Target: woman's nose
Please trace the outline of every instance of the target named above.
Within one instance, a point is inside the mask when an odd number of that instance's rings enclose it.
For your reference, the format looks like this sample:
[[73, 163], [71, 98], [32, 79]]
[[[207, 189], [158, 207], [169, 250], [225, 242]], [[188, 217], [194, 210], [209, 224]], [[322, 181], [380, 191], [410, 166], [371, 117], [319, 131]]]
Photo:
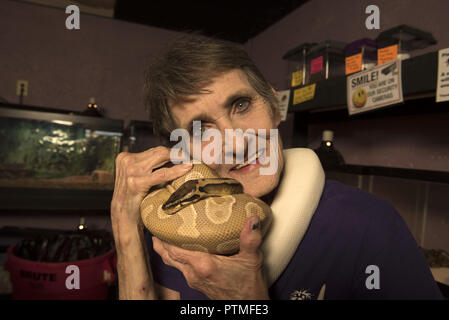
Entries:
[[220, 119], [222, 120], [220, 124], [217, 124], [217, 128], [220, 132], [222, 137], [222, 148], [224, 155], [223, 161], [228, 164], [233, 163], [243, 163], [247, 155], [248, 144], [254, 140], [255, 135], [253, 131], [248, 130], [239, 123], [235, 123], [229, 119]]

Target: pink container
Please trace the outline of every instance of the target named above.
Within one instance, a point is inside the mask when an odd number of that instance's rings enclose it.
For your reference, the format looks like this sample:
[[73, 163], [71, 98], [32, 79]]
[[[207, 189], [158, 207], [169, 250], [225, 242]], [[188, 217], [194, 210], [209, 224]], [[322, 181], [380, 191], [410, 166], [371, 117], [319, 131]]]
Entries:
[[[104, 254], [95, 258], [64, 263], [50, 263], [38, 262], [27, 260], [17, 257], [14, 253], [17, 245], [13, 245], [8, 248], [7, 259], [4, 268], [10, 272], [12, 287], [12, 299], [19, 300], [103, 300], [108, 298], [108, 285], [116, 280], [116, 265], [117, 261], [115, 248]], [[66, 285], [66, 279], [75, 273], [72, 271], [66, 273], [66, 268], [71, 265], [77, 266], [79, 270], [79, 289], [68, 289]], [[74, 282], [69, 279], [69, 284]]]

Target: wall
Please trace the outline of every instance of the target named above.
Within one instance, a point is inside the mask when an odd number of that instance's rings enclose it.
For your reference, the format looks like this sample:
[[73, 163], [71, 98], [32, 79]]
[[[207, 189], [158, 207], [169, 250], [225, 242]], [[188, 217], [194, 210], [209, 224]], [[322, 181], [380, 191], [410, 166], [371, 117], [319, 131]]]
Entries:
[[[448, 15], [449, 9], [449, 1], [443, 0], [428, 0], [424, 1], [408, 0], [377, 0], [373, 1], [363, 0], [310, 0], [272, 26], [248, 41], [245, 45], [251, 56], [269, 81], [278, 89], [286, 89], [288, 84], [287, 62], [281, 59], [286, 52], [305, 42], [318, 42], [326, 40], [349, 42], [362, 38], [376, 38], [380, 32], [401, 24], [407, 24], [431, 33], [438, 42], [437, 44], [428, 48], [412, 52], [412, 56], [421, 54], [443, 48], [449, 47], [449, 34], [447, 30], [449, 23]], [[380, 30], [367, 30], [365, 26], [366, 17], [365, 8], [373, 3], [380, 8]]]
[[[446, 31], [449, 27], [449, 20], [446, 15], [449, 10], [449, 1], [443, 0], [416, 1], [410, 0], [379, 0], [373, 1], [361, 0], [342, 0], [338, 1], [322, 0], [311, 0], [306, 3], [263, 32], [248, 41], [245, 45], [249, 53], [266, 77], [276, 89], [281, 90], [288, 88], [289, 76], [287, 69], [287, 62], [281, 59], [286, 52], [304, 42], [318, 42], [330, 39], [347, 42], [366, 37], [375, 39], [380, 32], [401, 24], [407, 24], [431, 33], [439, 43], [427, 48], [411, 52], [412, 57], [443, 48], [449, 47], [449, 35]], [[396, 150], [391, 163], [399, 163], [401, 167], [412, 167], [433, 170], [449, 170], [449, 161], [446, 161], [449, 147], [447, 140], [438, 142], [425, 139], [415, 129], [410, 136], [407, 129], [413, 127], [416, 120], [402, 120], [404, 128], [397, 122], [396, 138], [394, 142], [389, 142], [385, 150], [377, 144], [372, 144], [370, 150], [360, 149], [360, 144], [350, 140], [340, 139], [341, 147], [347, 149], [346, 154], [349, 158], [349, 163], [365, 164], [372, 161], [376, 163], [385, 163], [384, 159], [378, 157], [387, 154], [392, 150]], [[383, 135], [373, 122], [362, 124], [368, 126], [357, 131], [345, 125], [342, 130], [335, 132], [336, 138], [358, 135], [370, 136], [370, 140], [379, 142], [384, 140], [378, 138]], [[367, 30], [365, 26], [365, 8], [371, 4], [376, 4], [380, 10], [380, 30]], [[447, 121], [447, 115], [443, 118], [433, 117], [430, 125], [419, 125], [420, 130], [444, 132]], [[286, 122], [281, 125], [285, 146], [292, 146], [293, 115], [289, 114]], [[311, 126], [309, 147], [316, 148], [321, 138], [321, 130], [330, 128], [321, 125]], [[405, 149], [413, 149], [416, 161], [404, 152], [398, 154], [398, 150]], [[435, 161], [428, 162], [428, 148], [432, 149], [430, 153], [438, 162], [434, 169]], [[435, 133], [434, 141], [440, 137]], [[433, 146], [428, 146], [429, 141]], [[345, 131], [345, 126], [349, 131]]]
[[[446, 31], [449, 27], [447, 15], [449, 11], [449, 1], [443, 0], [416, 1], [408, 0], [384, 1], [348, 0], [334, 1], [324, 0], [310, 0], [275, 24], [244, 44], [251, 56], [274, 87], [279, 90], [288, 88], [289, 78], [286, 61], [282, 60], [282, 56], [291, 49], [304, 42], [318, 42], [330, 39], [347, 43], [365, 37], [376, 38], [379, 33], [400, 24], [407, 24], [431, 33], [439, 43], [427, 48], [410, 52], [412, 57], [443, 48], [449, 47], [449, 35]], [[334, 130], [336, 141], [348, 163], [367, 165], [382, 165], [396, 167], [449, 171], [449, 141], [444, 133], [449, 114], [441, 115], [409, 117], [371, 121], [349, 120], [343, 123], [322, 123], [309, 126], [309, 147], [317, 148], [321, 139], [321, 132], [326, 129]], [[371, 4], [376, 4], [380, 10], [380, 30], [367, 30], [365, 26], [366, 13], [365, 8]], [[293, 145], [291, 140], [293, 129], [293, 114], [289, 114], [286, 122], [281, 125], [285, 146], [289, 147]]]
[[1, 0], [0, 8], [0, 95], [9, 102], [18, 103], [16, 92], [16, 80], [24, 79], [29, 81], [29, 94], [24, 99], [24, 104], [43, 106], [62, 109], [80, 111], [85, 109], [90, 97], [95, 97], [97, 102], [103, 107], [107, 117], [126, 120], [147, 120], [142, 101], [143, 66], [148, 58], [179, 33], [102, 17], [81, 13], [80, 30], [67, 30], [65, 26], [66, 15], [65, 10], [10, 0]]
[[[66, 30], [65, 25], [65, 10], [10, 0], [1, 0], [0, 7], [0, 96], [12, 103], [18, 103], [16, 92], [16, 80], [24, 79], [29, 81], [29, 94], [23, 99], [25, 104], [69, 110], [81, 111], [85, 109], [90, 97], [95, 97], [97, 102], [104, 108], [106, 117], [126, 120], [147, 120], [141, 96], [143, 76], [143, 67], [147, 59], [168, 41], [180, 33], [81, 13], [80, 30]], [[8, 226], [66, 229], [71, 229], [79, 225], [80, 213], [29, 215], [25, 213], [3, 212], [0, 216], [0, 227]], [[90, 214], [86, 216], [86, 222], [93, 228], [110, 228], [110, 221], [107, 210], [104, 215]]]
[[[282, 56], [291, 49], [304, 42], [320, 42], [328, 39], [349, 42], [366, 37], [375, 39], [380, 32], [401, 24], [407, 24], [431, 33], [439, 43], [427, 48], [411, 52], [412, 57], [443, 48], [449, 47], [449, 35], [446, 31], [449, 26], [447, 15], [449, 11], [449, 1], [441, 0], [418, 1], [406, 0], [389, 1], [385, 0], [370, 1], [362, 0], [342, 0], [338, 1], [322, 0], [311, 0], [306, 3], [263, 32], [248, 41], [245, 45], [247, 50], [265, 76], [277, 90], [282, 90], [288, 88], [289, 78], [286, 61], [282, 60]], [[373, 152], [360, 151], [359, 144], [354, 144], [349, 140], [340, 139], [340, 143], [347, 144], [347, 155], [351, 158], [355, 157], [360, 165], [367, 161], [380, 162], [384, 160], [365, 156]], [[376, 4], [380, 10], [380, 30], [367, 30], [365, 26], [365, 8], [371, 4]], [[286, 122], [282, 123], [280, 127], [285, 146], [292, 147], [293, 114], [289, 114]], [[328, 128], [318, 125], [311, 128], [310, 137], [310, 147], [314, 148], [318, 145], [321, 138], [321, 131]], [[408, 145], [418, 142], [414, 149], [421, 150], [418, 154], [424, 155], [426, 150], [425, 141], [418, 135], [404, 137], [409, 141]], [[447, 156], [448, 144], [444, 142], [431, 151], [442, 162]], [[427, 129], [431, 130], [444, 131], [446, 120], [434, 117], [432, 125]], [[365, 134], [371, 136], [371, 140], [379, 141], [378, 136], [379, 129], [368, 123], [368, 128], [364, 129]], [[400, 155], [392, 162], [400, 162], [402, 167], [410, 167], [410, 159]], [[401, 146], [395, 144], [396, 150], [404, 149], [404, 141], [401, 134], [406, 134], [406, 130], [401, 130], [401, 126], [397, 124]], [[354, 132], [336, 131], [336, 137], [350, 135]], [[385, 154], [388, 150], [379, 150], [376, 145], [376, 155]], [[449, 170], [449, 160], [443, 163], [444, 170]], [[404, 123], [404, 127], [412, 127], [412, 122]], [[424, 159], [418, 160], [416, 166], [422, 163]], [[428, 166], [421, 169], [433, 169]]]
[[[335, 1], [323, 0], [310, 0], [280, 21], [244, 44], [251, 56], [267, 78], [276, 89], [287, 89], [288, 82], [287, 62], [281, 58], [289, 50], [304, 42], [318, 42], [326, 40], [334, 40], [350, 42], [363, 37], [374, 38], [382, 31], [401, 24], [407, 24], [431, 33], [437, 39], [438, 44], [425, 49], [412, 52], [412, 57], [443, 48], [449, 47], [448, 19], [449, 1], [443, 0], [412, 1], [408, 0], [378, 0], [374, 1], [346, 0]], [[336, 148], [343, 154], [347, 163], [420, 169], [449, 171], [449, 139], [447, 133], [447, 124], [449, 120], [449, 113], [443, 114], [408, 116], [367, 120], [330, 121], [323, 123], [315, 123], [308, 126], [308, 147], [313, 149], [319, 146], [322, 130], [329, 129], [334, 131]], [[383, 177], [372, 177], [369, 188], [367, 184], [368, 177], [364, 177], [365, 184], [359, 187], [390, 201], [400, 212], [418, 243], [423, 247], [449, 250], [449, 212], [446, 199], [449, 194], [449, 185]], [[365, 25], [365, 8], [371, 4], [376, 4], [380, 9], [380, 30], [366, 30]], [[289, 114], [286, 122], [281, 125], [285, 146], [292, 147], [293, 114]], [[358, 186], [359, 180], [358, 175], [328, 174], [328, 178], [336, 179], [351, 185]]]

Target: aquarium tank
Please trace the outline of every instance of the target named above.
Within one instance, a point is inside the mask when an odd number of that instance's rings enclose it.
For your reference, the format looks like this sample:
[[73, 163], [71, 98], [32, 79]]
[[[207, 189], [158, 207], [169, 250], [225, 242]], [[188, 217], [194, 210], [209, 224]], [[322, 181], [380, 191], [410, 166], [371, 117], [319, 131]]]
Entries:
[[123, 121], [55, 112], [39, 111], [32, 109], [22, 109], [8, 105], [0, 105], [0, 187], [58, 189], [113, 190], [115, 158], [121, 150], [122, 143]]

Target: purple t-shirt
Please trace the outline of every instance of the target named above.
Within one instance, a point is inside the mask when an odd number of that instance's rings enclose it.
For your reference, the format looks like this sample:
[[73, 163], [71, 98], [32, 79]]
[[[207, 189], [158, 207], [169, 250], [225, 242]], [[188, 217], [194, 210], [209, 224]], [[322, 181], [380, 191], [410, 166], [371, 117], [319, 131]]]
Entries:
[[[324, 299], [444, 299], [433, 277], [424, 256], [400, 215], [390, 203], [362, 190], [331, 180], [326, 180], [321, 199], [304, 236], [291, 260], [281, 275], [269, 289], [270, 299], [316, 299], [323, 285], [325, 284]], [[165, 265], [160, 257], [152, 248], [151, 236], [147, 231], [146, 238], [154, 280], [163, 286], [180, 292], [181, 299], [208, 299], [205, 295], [189, 287], [181, 272], [170, 266]]]

